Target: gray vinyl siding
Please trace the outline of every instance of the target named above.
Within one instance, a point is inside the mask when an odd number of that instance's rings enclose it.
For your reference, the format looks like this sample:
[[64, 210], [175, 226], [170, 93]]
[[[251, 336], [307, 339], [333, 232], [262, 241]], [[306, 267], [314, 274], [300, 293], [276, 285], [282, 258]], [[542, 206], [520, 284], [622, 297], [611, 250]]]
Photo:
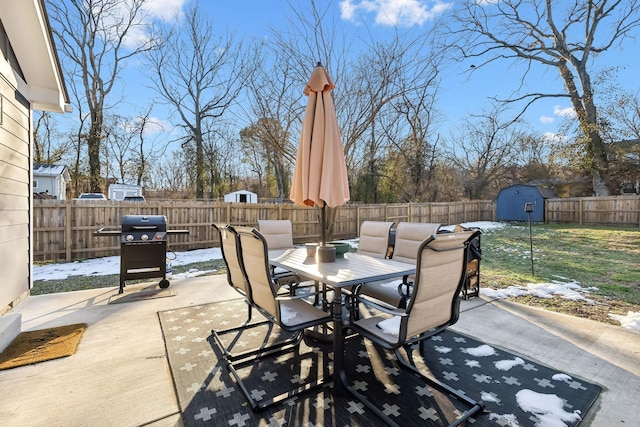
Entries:
[[30, 109], [28, 103], [4, 77], [0, 76], [0, 94], [2, 98], [2, 108], [0, 130], [0, 261], [3, 279], [0, 283], [0, 311], [27, 294], [30, 286], [30, 238], [31, 180], [30, 119]]

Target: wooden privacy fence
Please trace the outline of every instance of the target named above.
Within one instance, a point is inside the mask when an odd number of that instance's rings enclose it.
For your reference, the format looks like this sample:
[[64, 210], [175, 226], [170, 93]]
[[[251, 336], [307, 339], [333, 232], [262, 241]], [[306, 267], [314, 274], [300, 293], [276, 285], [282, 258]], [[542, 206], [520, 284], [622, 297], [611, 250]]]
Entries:
[[[120, 251], [120, 237], [92, 235], [101, 227], [119, 228], [122, 216], [130, 214], [149, 215], [166, 215], [168, 229], [185, 229], [189, 231], [188, 235], [168, 235], [169, 250], [180, 251], [217, 247], [219, 242], [211, 223], [218, 223], [257, 227], [257, 219], [289, 219], [293, 224], [295, 242], [311, 242], [320, 240], [320, 228], [317, 209], [300, 207], [292, 204], [256, 204], [189, 201], [151, 201], [143, 202], [34, 200], [33, 214], [34, 260], [39, 261], [75, 260], [118, 255]], [[476, 201], [463, 202], [388, 204], [365, 205], [351, 204], [336, 208], [333, 231], [333, 239], [343, 239], [356, 237], [361, 223], [366, 220], [436, 223], [447, 225], [473, 221], [492, 221], [495, 217], [494, 201]]]
[[640, 197], [636, 196], [610, 196], [605, 197], [561, 198], [549, 199], [545, 200], [545, 222], [550, 223], [558, 223], [591, 224], [614, 225], [631, 226], [640, 227]]

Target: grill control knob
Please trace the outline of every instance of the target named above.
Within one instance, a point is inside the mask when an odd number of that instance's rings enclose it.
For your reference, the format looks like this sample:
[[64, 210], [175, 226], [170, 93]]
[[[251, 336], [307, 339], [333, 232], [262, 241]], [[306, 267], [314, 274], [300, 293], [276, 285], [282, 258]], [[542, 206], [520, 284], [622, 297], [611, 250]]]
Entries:
[[130, 234], [125, 237], [126, 241], [132, 241], [134, 238], [134, 236]]
[[141, 240], [146, 241], [150, 238], [149, 237], [147, 234], [142, 234], [141, 236]]

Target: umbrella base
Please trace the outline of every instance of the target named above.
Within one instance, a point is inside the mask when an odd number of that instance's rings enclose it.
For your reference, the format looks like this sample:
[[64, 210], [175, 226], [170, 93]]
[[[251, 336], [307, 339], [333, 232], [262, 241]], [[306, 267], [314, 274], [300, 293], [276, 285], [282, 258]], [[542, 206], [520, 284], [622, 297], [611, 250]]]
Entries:
[[318, 262], [325, 263], [331, 262], [335, 262], [336, 256], [336, 249], [334, 246], [326, 245], [320, 245], [317, 249], [317, 256]]

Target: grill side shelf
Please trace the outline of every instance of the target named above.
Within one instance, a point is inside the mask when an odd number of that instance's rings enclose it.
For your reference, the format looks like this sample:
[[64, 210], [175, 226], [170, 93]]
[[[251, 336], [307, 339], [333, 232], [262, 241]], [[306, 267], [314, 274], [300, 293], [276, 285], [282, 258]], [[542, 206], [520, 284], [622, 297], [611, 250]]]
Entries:
[[121, 231], [120, 229], [116, 229], [103, 227], [93, 232], [93, 236], [119, 236], [121, 235]]

